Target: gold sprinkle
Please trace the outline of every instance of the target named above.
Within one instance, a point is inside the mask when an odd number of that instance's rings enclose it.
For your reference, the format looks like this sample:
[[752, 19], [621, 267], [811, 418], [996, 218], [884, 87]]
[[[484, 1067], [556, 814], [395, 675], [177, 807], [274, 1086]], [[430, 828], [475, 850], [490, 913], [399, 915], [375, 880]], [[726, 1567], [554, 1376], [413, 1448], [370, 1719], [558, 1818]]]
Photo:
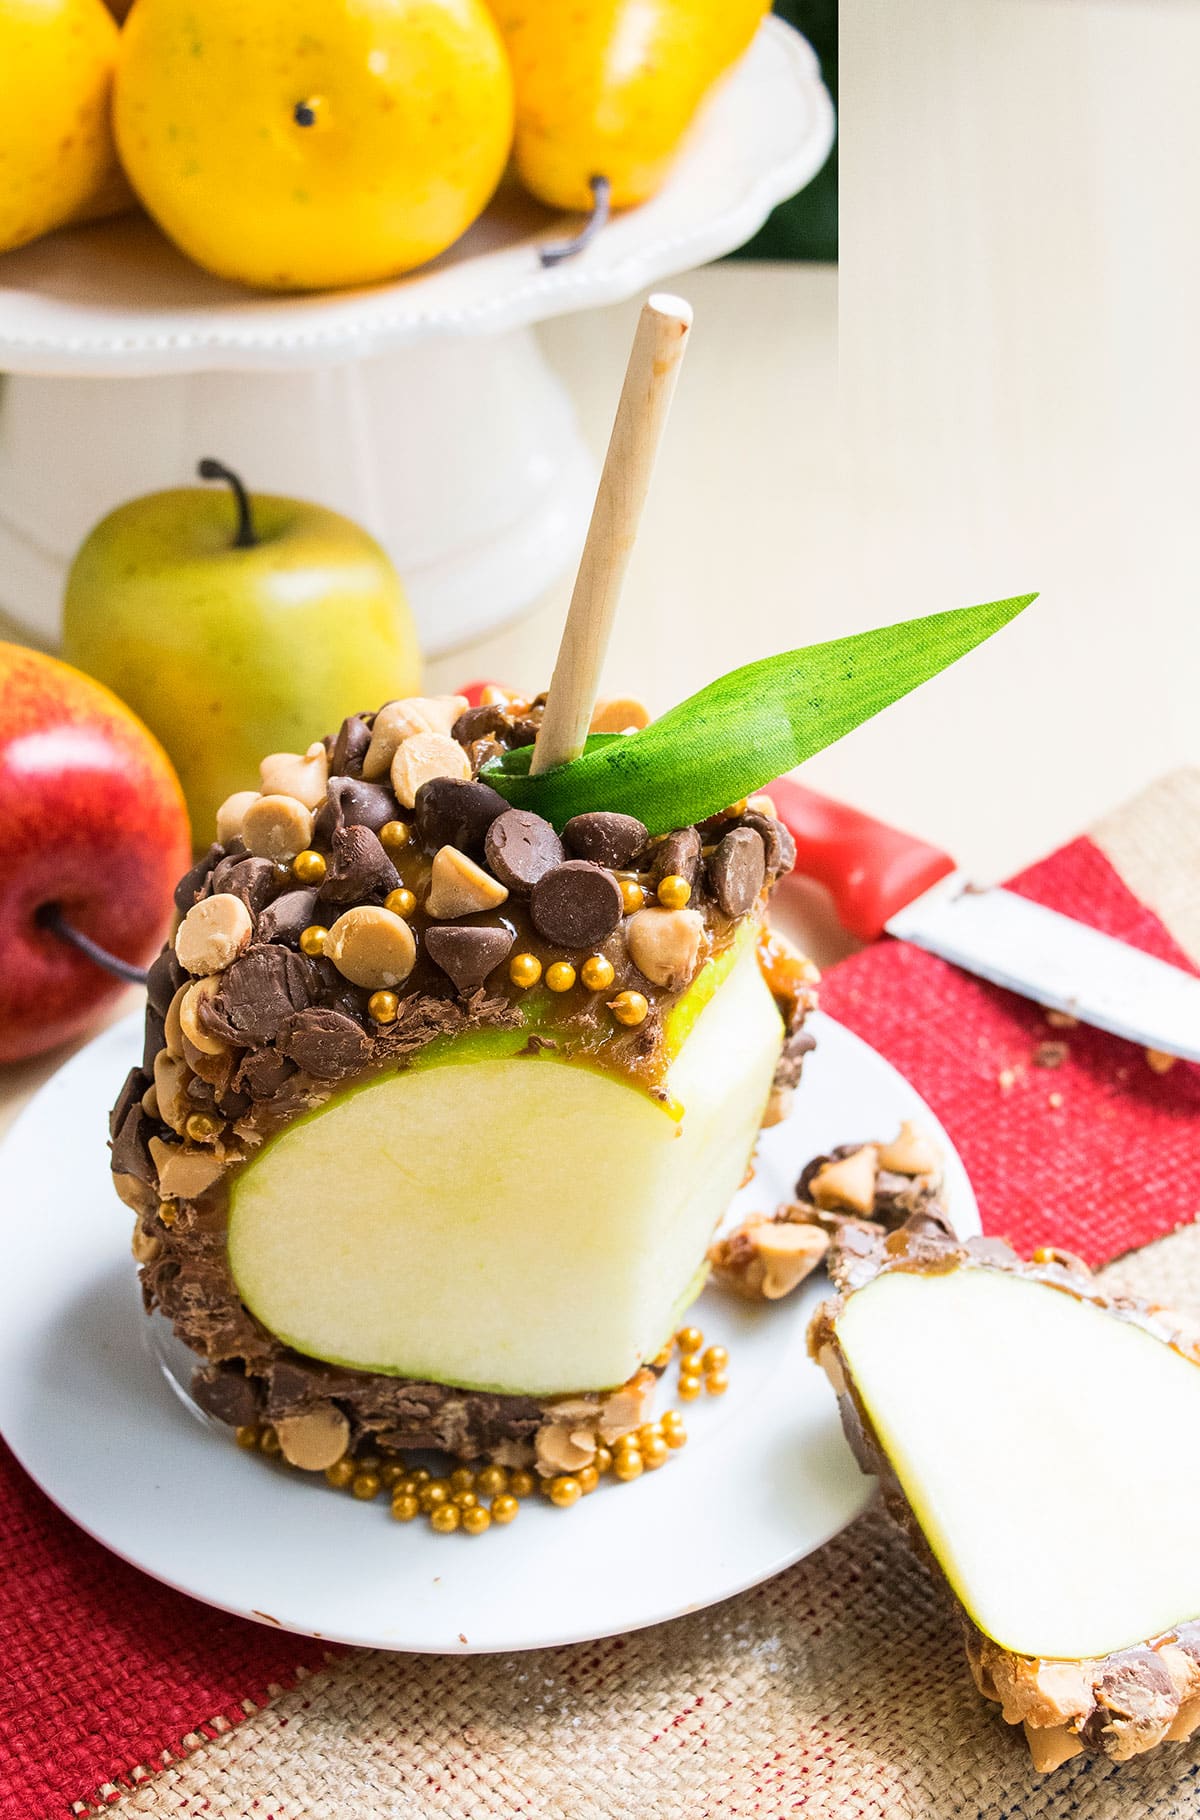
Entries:
[[296, 854], [291, 864], [292, 873], [298, 882], [307, 885], [320, 885], [326, 878], [327, 864], [323, 855], [313, 849], [306, 849]]
[[406, 917], [412, 914], [416, 907], [417, 901], [413, 892], [405, 887], [400, 887], [388, 893], [384, 901], [384, 907], [398, 916]]
[[609, 1003], [609, 1008], [616, 1020], [626, 1026], [635, 1027], [641, 1024], [647, 1016], [649, 1008], [647, 999], [640, 992], [629, 990], [619, 993], [615, 999]]
[[370, 994], [367, 1007], [370, 1016], [376, 1023], [387, 1024], [394, 1022], [398, 1013], [399, 1003], [398, 996], [390, 990], [382, 989]]
[[552, 964], [546, 971], [546, 983], [550, 990], [556, 993], [563, 993], [572, 989], [576, 982], [576, 970], [570, 963], [560, 961]]
[[508, 970], [510, 979], [518, 987], [527, 989], [536, 984], [541, 977], [542, 965], [534, 954], [523, 952], [513, 957], [510, 961]]
[[309, 957], [319, 957], [324, 953], [329, 931], [321, 925], [310, 925], [300, 934], [299, 943], [301, 951]]

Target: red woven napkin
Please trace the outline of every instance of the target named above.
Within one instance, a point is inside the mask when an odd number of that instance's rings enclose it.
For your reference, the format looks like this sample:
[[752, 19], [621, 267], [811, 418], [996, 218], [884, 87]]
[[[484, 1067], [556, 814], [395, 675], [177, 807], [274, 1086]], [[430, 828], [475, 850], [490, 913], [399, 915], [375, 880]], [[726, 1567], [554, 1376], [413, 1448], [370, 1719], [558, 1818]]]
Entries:
[[[1090, 1030], [1051, 1030], [1037, 1008], [969, 978], [920, 951], [887, 940], [829, 971], [822, 996], [825, 1008], [891, 1058], [939, 1112], [975, 1183], [985, 1226], [1026, 1248], [1052, 1241], [1098, 1262], [1162, 1235], [1200, 1211], [1200, 1069], [1181, 1064], [1157, 1076], [1135, 1048]], [[44, 1820], [126, 1778], [136, 1764], [152, 1768], [193, 1734], [209, 1735], [328, 1654], [326, 1646], [224, 1616], [156, 1584], [94, 1544], [53, 1509], [0, 1448], [0, 1820]], [[1022, 875], [1013, 887], [1181, 966], [1189, 964], [1161, 923], [1132, 895], [1099, 849], [1083, 838]], [[1034, 1065], [1035, 1051], [1046, 1041], [1066, 1042], [1068, 1054], [1054, 1070]], [[846, 1138], [858, 1136], [848, 1107]]]

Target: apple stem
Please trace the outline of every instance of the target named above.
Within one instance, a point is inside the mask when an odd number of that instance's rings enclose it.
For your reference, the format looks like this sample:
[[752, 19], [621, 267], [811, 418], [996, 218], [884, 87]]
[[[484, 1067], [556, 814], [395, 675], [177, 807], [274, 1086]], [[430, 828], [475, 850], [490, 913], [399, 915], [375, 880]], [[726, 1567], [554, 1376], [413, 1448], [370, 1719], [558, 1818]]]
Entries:
[[49, 903], [40, 907], [35, 918], [38, 925], [74, 947], [102, 968], [123, 981], [134, 984], [145, 984], [148, 971], [113, 954], [65, 921], [61, 904]]
[[583, 251], [599, 233], [609, 219], [611, 204], [611, 183], [604, 175], [595, 175], [588, 180], [592, 198], [592, 207], [580, 232], [572, 238], [547, 243], [538, 250], [542, 267], [551, 267]]
[[199, 461], [197, 470], [200, 477], [207, 480], [224, 480], [231, 488], [235, 497], [238, 513], [238, 522], [234, 540], [234, 548], [248, 548], [256, 546], [260, 540], [255, 531], [252, 518], [249, 497], [240, 476], [224, 464], [212, 458], [205, 457]]

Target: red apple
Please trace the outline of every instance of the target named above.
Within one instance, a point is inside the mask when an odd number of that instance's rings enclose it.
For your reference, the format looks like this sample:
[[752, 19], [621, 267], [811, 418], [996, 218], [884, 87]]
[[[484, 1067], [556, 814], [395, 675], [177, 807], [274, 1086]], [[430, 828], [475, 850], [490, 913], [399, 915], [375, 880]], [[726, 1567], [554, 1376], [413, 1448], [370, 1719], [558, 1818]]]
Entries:
[[40, 922], [48, 906], [60, 906], [65, 921], [112, 953], [134, 964], [147, 964], [164, 939], [172, 909], [173, 886], [190, 863], [189, 825], [180, 784], [163, 750], [142, 723], [107, 689], [61, 661], [0, 641], [0, 1063], [33, 1056], [79, 1033], [121, 988], [119, 981]]

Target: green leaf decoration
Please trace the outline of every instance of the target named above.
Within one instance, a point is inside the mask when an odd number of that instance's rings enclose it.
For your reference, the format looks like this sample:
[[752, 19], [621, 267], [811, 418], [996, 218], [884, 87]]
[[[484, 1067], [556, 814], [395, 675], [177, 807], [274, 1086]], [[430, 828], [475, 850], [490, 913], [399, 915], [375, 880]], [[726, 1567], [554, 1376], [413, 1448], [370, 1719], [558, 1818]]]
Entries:
[[490, 762], [480, 775], [514, 806], [537, 812], [559, 829], [575, 814], [601, 810], [636, 815], [653, 835], [700, 821], [759, 789], [840, 738], [966, 654], [1013, 619], [1038, 596], [1030, 594], [915, 619], [782, 654], [741, 667], [705, 687], [636, 734], [591, 736], [579, 758], [535, 776], [528, 775], [533, 747], [520, 748]]

